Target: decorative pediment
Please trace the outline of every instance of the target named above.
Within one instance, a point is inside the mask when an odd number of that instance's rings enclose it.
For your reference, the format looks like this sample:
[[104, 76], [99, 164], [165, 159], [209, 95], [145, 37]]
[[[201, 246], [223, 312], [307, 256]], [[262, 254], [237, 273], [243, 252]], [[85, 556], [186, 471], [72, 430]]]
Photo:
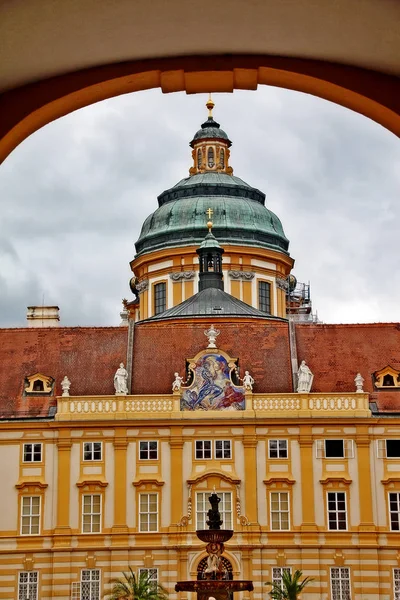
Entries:
[[379, 389], [380, 388], [400, 388], [400, 372], [389, 365], [378, 371], [373, 374], [375, 379], [375, 387]]
[[54, 378], [45, 375], [41, 373], [36, 373], [26, 377], [25, 380], [25, 386], [24, 393], [27, 395], [50, 395], [53, 390]]
[[192, 473], [191, 477], [187, 481], [188, 485], [194, 485], [199, 483], [202, 481], [206, 480], [211, 477], [215, 477], [225, 481], [233, 485], [239, 485], [242, 481], [234, 474], [229, 474], [225, 472], [208, 469], [198, 473]]
[[181, 397], [180, 405], [182, 411], [191, 410], [245, 410], [245, 386], [238, 385], [237, 368], [237, 359], [229, 357], [226, 353], [218, 349], [208, 349], [199, 352], [193, 359], [188, 359], [189, 365], [189, 385], [180, 387]]
[[88, 491], [93, 492], [100, 491], [104, 488], [108, 486], [108, 482], [101, 478], [97, 476], [95, 478], [85, 477], [84, 479], [80, 479], [76, 484], [78, 488], [80, 488], [84, 491]]
[[138, 479], [135, 479], [132, 483], [133, 487], [139, 488], [154, 489], [163, 486], [165, 482], [161, 480], [154, 478], [142, 478]]
[[48, 484], [41, 478], [36, 477], [32, 476], [28, 476], [18, 481], [18, 482], [15, 486], [17, 489], [22, 490], [26, 493], [36, 493], [47, 488]]

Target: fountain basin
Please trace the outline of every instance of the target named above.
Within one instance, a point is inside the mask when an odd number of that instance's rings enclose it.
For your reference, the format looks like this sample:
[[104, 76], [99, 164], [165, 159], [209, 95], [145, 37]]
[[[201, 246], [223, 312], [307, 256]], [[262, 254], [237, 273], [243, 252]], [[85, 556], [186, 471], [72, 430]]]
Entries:
[[252, 581], [242, 580], [196, 580], [194, 581], [186, 581], [178, 582], [175, 586], [175, 591], [178, 592], [182, 591], [197, 592], [197, 600], [207, 600], [211, 597], [215, 598], [215, 600], [228, 600], [232, 599], [232, 593], [243, 591], [253, 591], [253, 585]]
[[197, 537], [202, 541], [208, 543], [223, 543], [229, 540], [233, 535], [233, 530], [221, 530], [223, 529], [217, 530], [208, 529], [206, 530], [197, 530], [196, 533]]

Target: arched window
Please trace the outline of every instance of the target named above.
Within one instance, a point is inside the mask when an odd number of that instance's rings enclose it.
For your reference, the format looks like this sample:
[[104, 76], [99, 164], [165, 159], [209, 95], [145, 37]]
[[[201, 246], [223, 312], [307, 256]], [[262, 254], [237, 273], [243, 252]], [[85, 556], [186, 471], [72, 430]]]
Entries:
[[220, 152], [220, 164], [221, 168], [225, 168], [225, 154], [223, 149], [221, 149]]
[[385, 376], [384, 374], [382, 386], [387, 387], [393, 387], [395, 386], [394, 377], [390, 374], [386, 374]]
[[211, 146], [208, 150], [208, 166], [209, 168], [213, 168], [215, 163], [214, 160], [214, 150]]
[[197, 168], [200, 169], [202, 165], [202, 150], [200, 149], [198, 149], [197, 154]]
[[39, 380], [35, 380], [33, 384], [33, 391], [37, 392], [41, 392], [44, 391], [44, 386], [43, 381]]

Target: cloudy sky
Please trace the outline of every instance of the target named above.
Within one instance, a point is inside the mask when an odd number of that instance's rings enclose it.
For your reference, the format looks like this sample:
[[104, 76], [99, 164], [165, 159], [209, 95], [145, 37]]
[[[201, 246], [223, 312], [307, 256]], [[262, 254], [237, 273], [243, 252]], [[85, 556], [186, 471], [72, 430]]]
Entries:
[[[130, 262], [143, 219], [157, 207], [156, 196], [187, 175], [191, 163], [189, 141], [206, 117], [205, 95], [165, 94], [155, 90], [119, 97], [81, 110], [44, 127], [19, 146], [0, 168], [0, 327], [24, 326], [27, 305], [41, 304], [60, 305], [62, 325], [118, 325], [122, 297], [129, 297]], [[257, 91], [215, 95], [215, 116], [232, 141], [231, 162], [235, 174], [267, 194], [267, 206], [280, 217], [290, 244], [290, 253], [296, 260], [294, 272], [299, 281], [310, 281], [314, 309], [323, 322], [400, 321], [399, 239], [400, 235], [400, 143], [396, 137], [372, 121], [343, 108], [311, 96], [265, 86]]]

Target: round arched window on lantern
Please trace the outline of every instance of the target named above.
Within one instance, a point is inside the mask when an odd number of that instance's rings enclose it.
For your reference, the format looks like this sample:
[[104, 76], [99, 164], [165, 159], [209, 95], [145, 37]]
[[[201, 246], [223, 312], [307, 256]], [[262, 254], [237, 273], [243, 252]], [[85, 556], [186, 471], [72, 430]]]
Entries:
[[220, 152], [220, 166], [223, 170], [225, 167], [225, 154], [223, 149], [221, 149]]
[[197, 168], [200, 169], [202, 164], [202, 150], [200, 149], [198, 149], [197, 154]]
[[213, 168], [215, 163], [214, 158], [214, 151], [212, 147], [211, 146], [208, 150], [208, 166], [209, 168]]

